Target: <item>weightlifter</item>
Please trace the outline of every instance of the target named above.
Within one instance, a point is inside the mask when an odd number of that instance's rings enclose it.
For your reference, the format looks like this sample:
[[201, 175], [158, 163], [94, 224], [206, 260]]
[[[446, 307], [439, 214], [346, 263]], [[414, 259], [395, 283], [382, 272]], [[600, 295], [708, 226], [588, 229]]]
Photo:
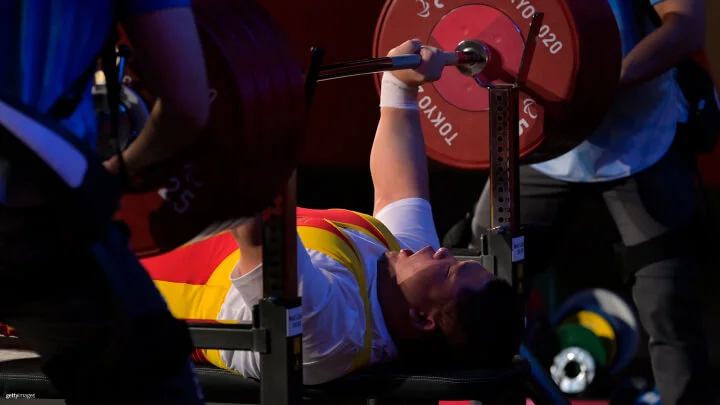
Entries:
[[[551, 232], [557, 229], [565, 207], [577, 199], [602, 196], [627, 248], [628, 263], [635, 263], [633, 293], [642, 324], [651, 337], [649, 346], [654, 376], [664, 405], [709, 403], [706, 377], [708, 356], [702, 323], [702, 310], [700, 298], [693, 288], [699, 271], [696, 258], [686, 242], [692, 233], [689, 227], [695, 213], [696, 199], [692, 159], [681, 152], [680, 137], [675, 135], [677, 124], [687, 119], [687, 104], [674, 78], [674, 66], [697, 53], [702, 48], [705, 30], [705, 0], [651, 0], [662, 21], [662, 26], [654, 30], [648, 17], [641, 13], [643, 0], [639, 0], [640, 7], [633, 7], [634, 0], [609, 0], [620, 29], [624, 59], [620, 79], [622, 87], [605, 119], [590, 138], [568, 153], [549, 161], [521, 168], [520, 179], [521, 219], [527, 230], [527, 270], [538, 272], [545, 268], [557, 236]], [[490, 227], [489, 189], [487, 184], [476, 206], [472, 224], [474, 239]]]
[[[129, 257], [137, 263], [110, 276], [91, 251], [91, 241], [82, 241], [73, 231], [76, 227], [63, 207], [61, 186], [43, 165], [12, 155], [6, 147], [12, 138], [11, 131], [0, 128], [0, 321], [11, 324], [45, 360], [44, 371], [69, 404], [204, 404], [190, 360], [192, 343], [184, 323], [172, 317], [159, 292], [127, 247]], [[161, 101], [153, 110], [151, 121], [125, 156], [129, 172], [135, 172], [184, 146], [184, 142], [198, 134], [208, 119], [207, 81], [202, 51], [189, 0], [49, 1], [11, 1], [3, 1], [0, 10], [0, 96], [0, 101], [21, 103], [56, 122], [91, 148], [95, 146], [97, 124], [90, 87], [98, 56], [107, 36], [119, 18], [135, 46], [136, 57], [144, 67]], [[108, 170], [117, 171], [116, 160], [107, 163]], [[121, 240], [114, 245], [124, 250], [128, 242]], [[136, 358], [146, 358], [148, 363], [136, 364]], [[120, 301], [134, 303], [121, 308]], [[38, 129], [25, 129], [50, 136]], [[133, 286], [120, 295], [123, 286]]]
[[[384, 236], [376, 237], [352, 227], [340, 227], [338, 236], [359, 253], [359, 260], [341, 263], [343, 254], [332, 257], [331, 251], [341, 248], [302, 234], [298, 237], [298, 271], [302, 300], [304, 378], [306, 384], [318, 384], [337, 378], [363, 365], [381, 363], [398, 358], [423, 364], [446, 363], [456, 366], [490, 366], [509, 361], [517, 352], [524, 327], [524, 318], [512, 287], [472, 261], [460, 262], [446, 249], [440, 248], [429, 199], [427, 159], [417, 103], [418, 85], [439, 79], [447, 59], [456, 56], [428, 47], [421, 47], [420, 41], [413, 39], [392, 50], [389, 55], [421, 53], [423, 62], [418, 69], [386, 73], [383, 78], [381, 96], [381, 115], [370, 158], [375, 197], [373, 228], [383, 230]], [[235, 228], [233, 235], [240, 249], [240, 259], [231, 274], [232, 284], [218, 318], [230, 320], [250, 320], [253, 305], [262, 297], [262, 248], [258, 239], [257, 221]], [[260, 378], [258, 353], [223, 351], [220, 358], [226, 366], [248, 377]], [[388, 249], [394, 242], [400, 246], [397, 250]], [[359, 360], [363, 355], [369, 360], [364, 364]], [[352, 222], [352, 216], [339, 222]], [[358, 267], [359, 276], [350, 271]]]

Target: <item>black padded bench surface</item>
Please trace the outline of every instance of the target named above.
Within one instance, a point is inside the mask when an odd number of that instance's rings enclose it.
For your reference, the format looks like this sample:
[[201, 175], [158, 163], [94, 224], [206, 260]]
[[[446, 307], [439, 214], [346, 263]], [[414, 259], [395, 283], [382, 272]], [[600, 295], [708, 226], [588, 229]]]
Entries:
[[[526, 360], [517, 356], [509, 366], [493, 370], [431, 370], [407, 369], [394, 365], [380, 366], [356, 373], [326, 384], [315, 386], [305, 386], [305, 397], [321, 402], [325, 399], [351, 399], [384, 398], [435, 400], [487, 400], [509, 393], [522, 391], [530, 371], [530, 367]], [[261, 384], [209, 365], [197, 365], [197, 373], [208, 402], [226, 402], [259, 403]], [[36, 398], [60, 398], [41, 370], [41, 360], [37, 358], [0, 362], [0, 393], [34, 393]]]

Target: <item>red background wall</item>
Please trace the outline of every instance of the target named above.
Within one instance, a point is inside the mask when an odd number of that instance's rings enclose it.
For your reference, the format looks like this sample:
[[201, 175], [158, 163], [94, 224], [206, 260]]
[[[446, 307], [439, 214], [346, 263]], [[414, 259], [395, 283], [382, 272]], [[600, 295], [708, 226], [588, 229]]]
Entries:
[[[318, 84], [312, 108], [306, 142], [301, 163], [305, 165], [366, 167], [379, 114], [379, 100], [372, 75], [344, 79], [340, 82], [323, 82]], [[298, 59], [306, 62], [311, 45], [325, 47], [325, 64], [372, 57], [374, 31], [384, 0], [366, 0], [362, 1], [346, 0], [259, 0], [288, 34]]]

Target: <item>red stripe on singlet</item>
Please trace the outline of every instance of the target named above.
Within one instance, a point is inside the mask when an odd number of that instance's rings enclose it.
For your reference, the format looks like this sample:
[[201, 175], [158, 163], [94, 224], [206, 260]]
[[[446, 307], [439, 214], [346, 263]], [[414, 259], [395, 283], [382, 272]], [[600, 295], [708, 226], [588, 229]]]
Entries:
[[298, 217], [308, 217], [324, 219], [351, 224], [367, 230], [387, 248], [390, 249], [389, 243], [381, 232], [378, 231], [374, 225], [361, 216], [351, 211], [340, 209], [336, 209], [318, 210], [302, 208], [298, 207], [297, 212]]

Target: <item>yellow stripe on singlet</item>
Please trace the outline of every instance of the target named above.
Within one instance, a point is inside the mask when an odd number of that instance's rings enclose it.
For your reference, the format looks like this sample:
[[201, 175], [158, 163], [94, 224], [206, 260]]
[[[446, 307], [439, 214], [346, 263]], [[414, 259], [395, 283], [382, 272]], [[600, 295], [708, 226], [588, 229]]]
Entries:
[[[360, 294], [365, 309], [366, 319], [363, 348], [359, 351], [347, 372], [349, 373], [361, 368], [369, 366], [371, 361], [372, 337], [372, 314], [368, 298], [366, 277], [364, 264], [357, 248], [350, 238], [343, 238], [328, 230], [310, 226], [297, 226], [298, 233], [305, 247], [322, 253], [336, 260], [353, 274], [357, 280]], [[342, 232], [340, 228], [327, 220], [328, 224], [335, 228], [338, 232]]]

